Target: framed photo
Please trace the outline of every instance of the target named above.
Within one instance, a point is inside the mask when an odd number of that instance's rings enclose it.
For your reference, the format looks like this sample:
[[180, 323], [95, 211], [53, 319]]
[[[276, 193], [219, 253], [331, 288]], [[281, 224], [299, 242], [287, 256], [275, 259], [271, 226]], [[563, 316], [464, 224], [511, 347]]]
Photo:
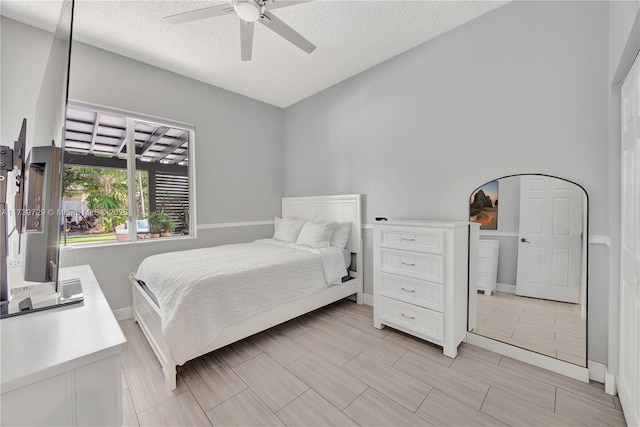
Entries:
[[480, 223], [480, 230], [498, 230], [498, 181], [496, 180], [484, 185], [473, 192], [470, 201], [470, 221]]

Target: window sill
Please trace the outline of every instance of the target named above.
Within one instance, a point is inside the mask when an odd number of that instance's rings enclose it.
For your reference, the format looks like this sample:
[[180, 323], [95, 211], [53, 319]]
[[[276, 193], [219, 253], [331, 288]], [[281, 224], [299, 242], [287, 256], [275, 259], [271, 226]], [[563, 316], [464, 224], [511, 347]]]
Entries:
[[174, 242], [183, 240], [196, 239], [198, 236], [188, 235], [184, 235], [182, 236], [178, 236], [154, 238], [149, 238], [124, 241], [113, 241], [96, 243], [76, 244], [67, 244], [69, 245], [60, 244], [59, 248], [63, 251], [67, 248], [76, 250], [86, 248], [110, 247], [132, 245], [149, 244], [149, 242]]

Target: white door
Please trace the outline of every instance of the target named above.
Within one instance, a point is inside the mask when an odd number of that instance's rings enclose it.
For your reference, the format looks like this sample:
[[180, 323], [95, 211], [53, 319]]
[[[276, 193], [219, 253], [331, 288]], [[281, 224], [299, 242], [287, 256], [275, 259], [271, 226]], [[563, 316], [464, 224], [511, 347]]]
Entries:
[[636, 58], [635, 62], [622, 87], [622, 110], [621, 185], [621, 272], [620, 295], [620, 336], [619, 395], [628, 425], [640, 425], [640, 59]]
[[580, 290], [583, 228], [583, 204], [584, 192], [577, 186], [564, 180], [542, 176], [521, 176], [519, 240], [516, 285], [516, 295], [574, 303], [578, 303]]

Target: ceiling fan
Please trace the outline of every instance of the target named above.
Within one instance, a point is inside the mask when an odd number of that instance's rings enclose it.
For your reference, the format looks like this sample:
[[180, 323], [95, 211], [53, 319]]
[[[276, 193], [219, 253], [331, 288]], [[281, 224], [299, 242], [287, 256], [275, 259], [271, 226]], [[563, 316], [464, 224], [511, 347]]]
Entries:
[[255, 21], [259, 22], [269, 29], [309, 54], [317, 47], [270, 12], [272, 10], [306, 2], [311, 0], [289, 0], [285, 1], [265, 0], [231, 0], [230, 4], [218, 5], [172, 15], [165, 17], [165, 20], [173, 24], [177, 24], [235, 13], [240, 19], [241, 51], [241, 61], [250, 61], [252, 56], [253, 35]]

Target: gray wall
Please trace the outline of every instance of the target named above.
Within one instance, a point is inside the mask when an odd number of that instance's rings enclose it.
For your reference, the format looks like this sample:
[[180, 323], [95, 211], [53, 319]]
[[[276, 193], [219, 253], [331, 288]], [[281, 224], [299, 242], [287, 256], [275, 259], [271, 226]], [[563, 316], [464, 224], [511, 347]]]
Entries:
[[519, 233], [520, 209], [520, 176], [503, 178], [499, 180], [499, 190], [498, 228], [498, 232]]
[[[73, 43], [69, 95], [74, 100], [190, 123], [195, 126], [195, 158], [191, 160], [196, 172], [196, 214], [198, 224], [271, 220], [279, 213], [283, 187], [283, 114], [282, 109], [80, 43]], [[89, 248], [80, 246], [62, 251], [61, 265], [90, 264], [112, 308], [116, 309], [131, 306], [131, 293], [127, 278], [145, 256], [155, 253], [232, 242], [240, 242], [265, 237], [273, 233], [273, 226], [199, 230], [197, 238], [118, 245], [106, 245]], [[48, 52], [50, 37], [46, 32], [2, 17], [2, 101], [3, 141], [15, 139], [22, 116], [32, 119], [46, 58], [40, 61], [43, 52]], [[238, 112], [252, 119], [249, 126], [237, 126]]]
[[[608, 4], [601, 2], [513, 2], [427, 43], [285, 109], [284, 119], [285, 169], [285, 195], [355, 192], [367, 194], [367, 222], [377, 216], [463, 220], [467, 218], [469, 193], [481, 183], [513, 173], [542, 173], [567, 178], [584, 186], [592, 199], [590, 232], [605, 235], [609, 232], [608, 166], [603, 160], [608, 157]], [[608, 301], [607, 247], [591, 260], [590, 301]], [[590, 329], [589, 359], [607, 363], [607, 335], [605, 330]], [[589, 305], [589, 324], [608, 323], [607, 303]], [[371, 293], [371, 268], [365, 264], [366, 293]], [[365, 234], [365, 243], [370, 246], [371, 232]]]
[[27, 136], [33, 136], [35, 111], [43, 74], [45, 69], [52, 41], [52, 34], [22, 24], [4, 17], [0, 17], [1, 29], [0, 47], [1, 86], [1, 117], [0, 136], [2, 145], [11, 145], [17, 137], [23, 117], [29, 118]]
[[[29, 27], [20, 24], [15, 21], [0, 17], [0, 72], [2, 77], [0, 85], [0, 144], [12, 147], [18, 135], [23, 117], [28, 118], [27, 129], [28, 143], [33, 144], [33, 136], [35, 132], [34, 120], [36, 112], [36, 106], [41, 87], [42, 80], [53, 38], [53, 34], [42, 31], [31, 31]], [[8, 244], [8, 251], [10, 259], [19, 259], [17, 238], [10, 238]], [[8, 189], [10, 194], [14, 194], [16, 190], [13, 179], [8, 179]], [[15, 219], [11, 215], [8, 219], [8, 225], [11, 230], [15, 224]], [[9, 203], [13, 206], [12, 199], [7, 199]]]
[[612, 78], [620, 67], [621, 73], [626, 75], [626, 71], [630, 68], [630, 64], [635, 56], [633, 50], [637, 54], [637, 50], [640, 46], [640, 30], [637, 26], [638, 13], [640, 13], [640, 1], [636, 0], [618, 0], [610, 2], [609, 7], [610, 24], [609, 31], [610, 44], [609, 61], [609, 68]]
[[[195, 158], [197, 205], [197, 221], [201, 224], [272, 219], [280, 211], [283, 185], [282, 109], [273, 106], [81, 43], [73, 43], [69, 95], [72, 99], [190, 123], [195, 126]], [[247, 124], [238, 125], [238, 114], [249, 119]]]

